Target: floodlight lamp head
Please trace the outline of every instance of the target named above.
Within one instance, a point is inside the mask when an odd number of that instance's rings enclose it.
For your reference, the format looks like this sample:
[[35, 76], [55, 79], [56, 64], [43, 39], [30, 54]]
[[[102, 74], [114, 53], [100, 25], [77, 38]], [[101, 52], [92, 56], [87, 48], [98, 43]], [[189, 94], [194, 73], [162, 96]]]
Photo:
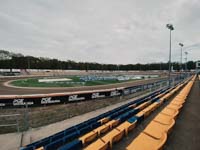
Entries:
[[174, 30], [174, 28], [172, 24], [167, 24], [166, 27], [171, 30]]
[[185, 44], [179, 43], [179, 44], [182, 48], [184, 45]]

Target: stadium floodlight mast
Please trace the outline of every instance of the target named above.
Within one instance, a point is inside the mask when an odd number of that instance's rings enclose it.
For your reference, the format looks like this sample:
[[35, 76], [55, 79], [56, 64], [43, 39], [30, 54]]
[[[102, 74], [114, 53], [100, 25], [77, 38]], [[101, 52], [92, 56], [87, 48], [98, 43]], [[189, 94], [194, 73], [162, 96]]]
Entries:
[[171, 85], [170, 81], [171, 79], [171, 31], [175, 30], [174, 29], [173, 25], [171, 24], [167, 24], [166, 26], [170, 31], [170, 39], [169, 52], [169, 88]]
[[184, 45], [185, 44], [179, 43], [180, 48], [181, 46], [181, 51], [180, 64], [180, 80], [181, 78], [182, 66], [182, 50]]
[[187, 71], [187, 58], [188, 52], [186, 50], [185, 55], [186, 55], [185, 60], [185, 71]]

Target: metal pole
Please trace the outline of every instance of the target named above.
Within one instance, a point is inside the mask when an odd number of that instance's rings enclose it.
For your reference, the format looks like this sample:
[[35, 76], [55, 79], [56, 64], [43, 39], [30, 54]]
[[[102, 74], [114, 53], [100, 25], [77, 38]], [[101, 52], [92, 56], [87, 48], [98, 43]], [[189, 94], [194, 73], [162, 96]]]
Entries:
[[187, 56], [188, 52], [185, 52], [186, 57], [185, 58], [185, 71], [187, 71]]
[[28, 114], [28, 105], [26, 101], [25, 108], [25, 114], [24, 115], [25, 119], [24, 117], [25, 125], [25, 130], [28, 130], [29, 128]]
[[187, 52], [186, 55], [186, 72], [188, 70], [187, 67]]
[[181, 79], [182, 77], [182, 45], [181, 47], [181, 61], [180, 74]]
[[182, 72], [182, 45], [181, 47], [181, 67], [180, 68]]
[[19, 131], [19, 123], [18, 116], [16, 119], [17, 131], [18, 133]]
[[170, 43], [169, 56], [169, 88], [171, 85], [170, 81], [171, 77], [171, 29], [170, 31]]

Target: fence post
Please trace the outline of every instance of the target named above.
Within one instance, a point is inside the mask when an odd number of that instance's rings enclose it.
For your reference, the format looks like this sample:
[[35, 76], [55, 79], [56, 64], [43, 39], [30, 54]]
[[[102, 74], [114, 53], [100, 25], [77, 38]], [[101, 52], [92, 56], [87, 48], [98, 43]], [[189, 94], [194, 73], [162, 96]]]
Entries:
[[28, 105], [26, 101], [25, 106], [24, 116], [25, 126], [25, 130], [28, 130], [29, 128], [28, 115]]
[[17, 126], [16, 124], [17, 130], [17, 132], [21, 131], [19, 129], [19, 120], [17, 116], [16, 120], [16, 122]]

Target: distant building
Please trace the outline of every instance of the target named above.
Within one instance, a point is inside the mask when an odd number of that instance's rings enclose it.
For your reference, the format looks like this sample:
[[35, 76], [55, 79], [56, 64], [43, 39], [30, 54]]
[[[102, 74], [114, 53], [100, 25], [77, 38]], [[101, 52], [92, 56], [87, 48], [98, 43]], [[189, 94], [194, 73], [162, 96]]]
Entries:
[[196, 64], [196, 73], [200, 73], [200, 61], [197, 61]]

